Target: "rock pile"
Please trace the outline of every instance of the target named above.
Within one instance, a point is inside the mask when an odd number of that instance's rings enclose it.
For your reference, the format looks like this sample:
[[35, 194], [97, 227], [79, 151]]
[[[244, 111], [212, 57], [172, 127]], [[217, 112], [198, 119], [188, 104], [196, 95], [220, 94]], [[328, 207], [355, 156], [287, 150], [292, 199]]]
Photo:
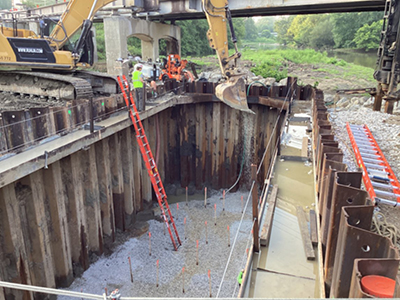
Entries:
[[[371, 97], [355, 97], [345, 96], [338, 99], [340, 97], [338, 96], [327, 95], [325, 98], [325, 101], [327, 105], [331, 105], [331, 107], [334, 107], [336, 103], [336, 111], [357, 111], [362, 107], [368, 108], [372, 108], [373, 107], [374, 99]], [[400, 115], [400, 106], [396, 103], [395, 106], [393, 114], [398, 115]], [[383, 105], [382, 108], [383, 110]]]

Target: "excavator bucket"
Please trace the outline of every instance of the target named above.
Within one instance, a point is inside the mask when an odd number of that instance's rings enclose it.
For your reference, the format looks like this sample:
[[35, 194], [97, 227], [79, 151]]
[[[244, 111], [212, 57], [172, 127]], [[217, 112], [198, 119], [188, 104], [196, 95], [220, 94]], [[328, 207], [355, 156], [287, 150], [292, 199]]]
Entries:
[[235, 109], [254, 114], [254, 112], [248, 108], [245, 87], [245, 82], [242, 76], [236, 76], [235, 77], [231, 77], [228, 81], [217, 85], [216, 90], [216, 97], [226, 104]]

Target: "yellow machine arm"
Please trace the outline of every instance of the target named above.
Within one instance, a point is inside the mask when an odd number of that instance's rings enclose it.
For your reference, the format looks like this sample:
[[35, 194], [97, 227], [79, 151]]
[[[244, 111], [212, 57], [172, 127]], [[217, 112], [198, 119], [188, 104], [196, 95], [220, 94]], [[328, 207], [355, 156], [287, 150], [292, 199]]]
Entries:
[[68, 41], [68, 39], [80, 29], [85, 20], [89, 20], [92, 21], [96, 12], [106, 5], [115, 1], [116, 0], [70, 0], [68, 5], [61, 17], [60, 20], [54, 28], [50, 35], [51, 44], [59, 49]]
[[[93, 41], [91, 34], [92, 21], [95, 14], [101, 8], [116, 0], [70, 0], [66, 9], [62, 15], [60, 20], [51, 33], [49, 37], [36, 35], [33, 31], [25, 29], [11, 28], [4, 28], [0, 33], [0, 65], [11, 67], [18, 67], [40, 69], [69, 70], [73, 70], [77, 67], [83, 67], [92, 65], [94, 56]], [[75, 40], [71, 37], [81, 29], [79, 39]]]
[[[207, 37], [209, 41], [210, 47], [216, 50], [222, 74], [227, 78], [226, 82], [218, 85], [216, 88], [216, 96], [222, 101], [233, 108], [253, 113], [248, 107], [243, 75], [238, 67], [241, 54], [237, 48], [237, 40], [235, 35], [231, 16], [227, 0], [202, 0], [203, 8], [206, 15], [209, 26]], [[228, 22], [231, 32], [232, 40], [235, 46], [235, 53], [229, 57], [228, 47], [227, 24]]]

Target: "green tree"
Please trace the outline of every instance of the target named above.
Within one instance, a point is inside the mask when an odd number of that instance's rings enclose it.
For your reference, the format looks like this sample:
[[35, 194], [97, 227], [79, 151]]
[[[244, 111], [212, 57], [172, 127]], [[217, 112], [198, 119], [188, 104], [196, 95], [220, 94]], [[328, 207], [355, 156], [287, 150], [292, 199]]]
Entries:
[[141, 41], [139, 38], [132, 36], [128, 38], [127, 43], [128, 52], [132, 55], [135, 56], [140, 56], [142, 55], [141, 48]]
[[268, 30], [269, 32], [273, 32], [274, 30], [275, 17], [263, 17], [259, 19], [258, 20], [255, 24], [257, 28], [258, 32], [263, 32], [264, 30]]
[[176, 23], [181, 29], [181, 53], [183, 57], [188, 56], [198, 56], [209, 55], [213, 53], [213, 50], [209, 46], [207, 38], [207, 31], [209, 27], [207, 21], [204, 19], [200, 20], [191, 20], [177, 21]]
[[315, 49], [331, 48], [335, 45], [332, 32], [333, 26], [331, 22], [330, 17], [329, 15], [325, 15], [325, 17], [320, 20], [315, 26], [312, 30], [311, 33], [309, 44], [309, 46]]
[[363, 49], [366, 51], [373, 49], [377, 49], [379, 47], [380, 39], [380, 33], [382, 28], [383, 22], [383, 20], [375, 22], [374, 22], [370, 25], [366, 24], [357, 30], [353, 41], [358, 49]]
[[271, 30], [265, 29], [263, 30], [262, 30], [259, 36], [262, 37], [267, 38], [271, 38], [272, 36], [271, 32], [269, 31]]
[[[241, 42], [244, 38], [246, 33], [245, 28], [245, 19], [243, 18], [237, 18], [233, 19], [233, 25], [236, 37], [238, 46], [241, 45]], [[229, 49], [235, 48], [232, 41], [231, 38], [231, 33], [228, 34], [228, 40], [229, 38], [228, 45]], [[230, 33], [229, 25], [227, 29]]]
[[348, 13], [332, 14], [332, 20], [333, 28], [332, 30], [336, 48], [352, 48], [356, 46], [354, 40], [357, 30], [366, 24], [370, 25], [374, 22], [381, 20], [383, 16], [383, 12], [361, 12], [359, 13]]
[[277, 34], [277, 40], [280, 44], [284, 45], [288, 45], [292, 41], [292, 37], [288, 34], [288, 30], [295, 16], [292, 16], [288, 17], [282, 17], [274, 22], [274, 30]]
[[253, 19], [253, 18], [249, 17], [251, 18], [247, 18], [244, 23], [245, 23], [245, 39], [248, 40], [253, 40], [257, 38], [258, 37], [258, 33], [257, 28]]
[[297, 15], [293, 20], [290, 25], [287, 31], [288, 34], [292, 39], [294, 43], [297, 47], [310, 47], [313, 31], [317, 24], [322, 20], [326, 19], [328, 17], [325, 15]]
[[97, 48], [98, 60], [101, 61], [105, 61], [106, 59], [105, 43], [104, 28], [103, 23], [94, 23], [94, 27], [96, 32], [96, 40]]

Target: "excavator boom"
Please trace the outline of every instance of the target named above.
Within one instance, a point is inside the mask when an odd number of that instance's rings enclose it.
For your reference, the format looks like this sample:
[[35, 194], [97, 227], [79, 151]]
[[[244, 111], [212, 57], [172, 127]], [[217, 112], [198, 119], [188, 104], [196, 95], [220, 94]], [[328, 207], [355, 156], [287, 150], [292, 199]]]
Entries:
[[[118, 92], [118, 84], [115, 78], [106, 74], [78, 71], [77, 67], [87, 67], [92, 65], [94, 61], [94, 46], [91, 28], [94, 15], [100, 8], [116, 0], [70, 0], [61, 18], [49, 36], [44, 36], [42, 25], [46, 26], [44, 19], [40, 20], [41, 31], [40, 35], [30, 30], [17, 28], [16, 22], [13, 28], [3, 28], [0, 34], [0, 65], [6, 67], [15, 69], [0, 73], [0, 90], [19, 94], [69, 100], [90, 97], [93, 92], [106, 94]], [[81, 29], [80, 37], [74, 44], [70, 44], [73, 40], [72, 36]], [[30, 69], [36, 72], [28, 71]]]
[[[209, 41], [210, 47], [216, 51], [222, 73], [228, 80], [216, 87], [216, 96], [222, 101], [233, 108], [250, 113], [255, 113], [248, 108], [243, 75], [238, 67], [239, 61], [241, 55], [237, 48], [236, 42], [237, 42], [229, 9], [227, 0], [202, 0], [203, 9], [205, 13], [209, 25], [209, 29], [207, 33], [207, 37]], [[232, 40], [235, 46], [235, 53], [229, 57], [228, 48], [227, 21], [231, 31]]]
[[55, 45], [59, 49], [67, 42], [69, 37], [76, 33], [82, 26], [84, 20], [88, 20], [92, 21], [94, 16], [96, 12], [106, 5], [115, 1], [116, 0], [75, 0], [71, 0], [56, 26], [55, 26], [50, 35], [50, 39], [51, 43]]

